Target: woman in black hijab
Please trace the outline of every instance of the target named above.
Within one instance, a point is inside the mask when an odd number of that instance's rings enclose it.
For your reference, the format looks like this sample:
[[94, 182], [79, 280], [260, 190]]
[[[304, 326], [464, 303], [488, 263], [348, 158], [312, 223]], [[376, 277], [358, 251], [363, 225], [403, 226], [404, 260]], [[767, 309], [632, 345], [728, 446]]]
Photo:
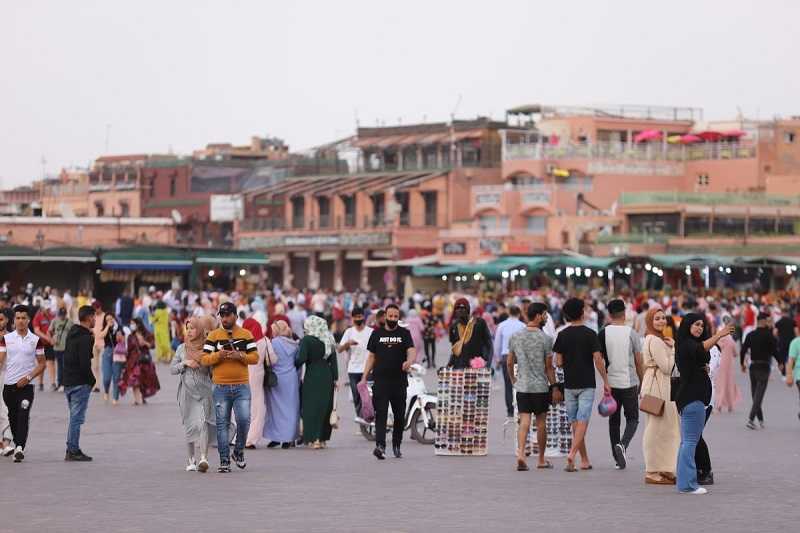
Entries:
[[722, 327], [713, 337], [704, 332], [708, 329], [704, 315], [696, 313], [689, 313], [682, 319], [676, 341], [676, 364], [681, 376], [676, 401], [681, 421], [681, 439], [677, 464], [677, 488], [681, 493], [704, 494], [708, 491], [698, 485], [695, 457], [696, 447], [701, 437], [706, 418], [706, 406], [710, 404], [712, 390], [708, 370], [710, 359], [709, 350], [721, 338], [730, 334], [732, 330], [731, 326]]

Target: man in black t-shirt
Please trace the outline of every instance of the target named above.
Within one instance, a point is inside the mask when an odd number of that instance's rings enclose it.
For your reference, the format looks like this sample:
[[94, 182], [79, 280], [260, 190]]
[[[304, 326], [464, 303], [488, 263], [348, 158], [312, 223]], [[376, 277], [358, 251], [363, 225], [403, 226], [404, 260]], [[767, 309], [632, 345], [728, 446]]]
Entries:
[[592, 410], [595, 393], [595, 368], [604, 382], [604, 390], [610, 394], [610, 387], [598, 337], [594, 331], [583, 324], [584, 302], [577, 298], [569, 298], [562, 308], [563, 316], [571, 324], [559, 333], [553, 347], [558, 366], [564, 369], [565, 402], [573, 433], [572, 447], [568, 455], [566, 470], [570, 472], [576, 472], [574, 461], [577, 454], [581, 455], [581, 469], [588, 470], [592, 468], [585, 445], [585, 436]]
[[392, 441], [394, 457], [399, 458], [403, 457], [400, 450], [405, 423], [407, 372], [416, 357], [416, 353], [410, 331], [398, 325], [401, 310], [396, 305], [391, 304], [386, 307], [385, 326], [375, 328], [367, 345], [368, 355], [361, 382], [365, 382], [372, 370], [373, 382], [373, 403], [375, 415], [376, 447], [372, 454], [379, 460], [385, 459], [386, 431], [388, 408], [390, 403], [394, 417]]
[[775, 322], [774, 328], [778, 341], [778, 357], [779, 361], [783, 366], [780, 371], [785, 375], [785, 366], [787, 361], [789, 350], [789, 346], [795, 337], [795, 324], [790, 315], [790, 311], [787, 305], [782, 308], [782, 317]]

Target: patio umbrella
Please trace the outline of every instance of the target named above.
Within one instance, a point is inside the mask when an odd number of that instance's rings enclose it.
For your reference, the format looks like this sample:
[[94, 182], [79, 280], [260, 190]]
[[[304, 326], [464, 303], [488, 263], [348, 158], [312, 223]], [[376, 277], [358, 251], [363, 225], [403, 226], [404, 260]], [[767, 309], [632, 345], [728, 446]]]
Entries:
[[667, 142], [671, 144], [676, 144], [682, 142], [682, 136], [680, 135], [672, 135], [667, 137]]
[[729, 138], [740, 138], [746, 136], [746, 132], [745, 132], [741, 130], [728, 130], [730, 131], [725, 131], [721, 133], [722, 137]]
[[687, 134], [680, 137], [680, 143], [683, 144], [691, 144], [699, 142], [701, 142], [704, 140], [702, 138], [696, 135], [691, 134]]
[[634, 137], [634, 142], [638, 143], [656, 140], [660, 140], [662, 137], [661, 131], [655, 130], [646, 130], [641, 132]]
[[720, 140], [723, 136], [720, 132], [716, 131], [703, 131], [695, 134], [703, 140], [709, 142], [715, 142]]

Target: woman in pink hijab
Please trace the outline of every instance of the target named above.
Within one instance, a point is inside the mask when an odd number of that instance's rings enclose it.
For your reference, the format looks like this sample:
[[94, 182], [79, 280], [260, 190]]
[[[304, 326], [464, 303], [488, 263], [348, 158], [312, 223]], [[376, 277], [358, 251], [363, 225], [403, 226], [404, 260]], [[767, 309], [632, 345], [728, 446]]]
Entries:
[[719, 340], [718, 345], [721, 351], [719, 368], [715, 377], [715, 406], [719, 413], [726, 408], [728, 412], [732, 412], [737, 403], [741, 400], [741, 393], [735, 379], [735, 375], [736, 363], [738, 359], [738, 351], [736, 343], [731, 336], [726, 336]]
[[277, 359], [269, 339], [265, 337], [262, 329], [258, 321], [251, 317], [246, 319], [242, 326], [253, 334], [259, 356], [259, 362], [255, 365], [248, 366], [251, 395], [251, 421], [246, 443], [247, 448], [254, 449], [262, 440], [262, 435], [267, 415], [263, 385], [265, 373], [265, 360], [269, 356], [269, 364], [274, 364]]

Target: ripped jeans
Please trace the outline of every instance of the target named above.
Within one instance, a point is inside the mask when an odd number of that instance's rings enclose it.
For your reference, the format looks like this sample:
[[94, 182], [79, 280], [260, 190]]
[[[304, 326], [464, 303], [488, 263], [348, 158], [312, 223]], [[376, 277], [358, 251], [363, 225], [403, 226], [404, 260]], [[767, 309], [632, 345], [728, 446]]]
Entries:
[[244, 448], [250, 424], [250, 414], [251, 392], [248, 384], [223, 385], [215, 384], [213, 390], [213, 396], [215, 407], [217, 439], [218, 450], [220, 455], [220, 462], [226, 464], [230, 463], [230, 450], [229, 445], [230, 441], [229, 430], [231, 413], [233, 409], [236, 423], [236, 439], [234, 448], [235, 454], [241, 454]]

